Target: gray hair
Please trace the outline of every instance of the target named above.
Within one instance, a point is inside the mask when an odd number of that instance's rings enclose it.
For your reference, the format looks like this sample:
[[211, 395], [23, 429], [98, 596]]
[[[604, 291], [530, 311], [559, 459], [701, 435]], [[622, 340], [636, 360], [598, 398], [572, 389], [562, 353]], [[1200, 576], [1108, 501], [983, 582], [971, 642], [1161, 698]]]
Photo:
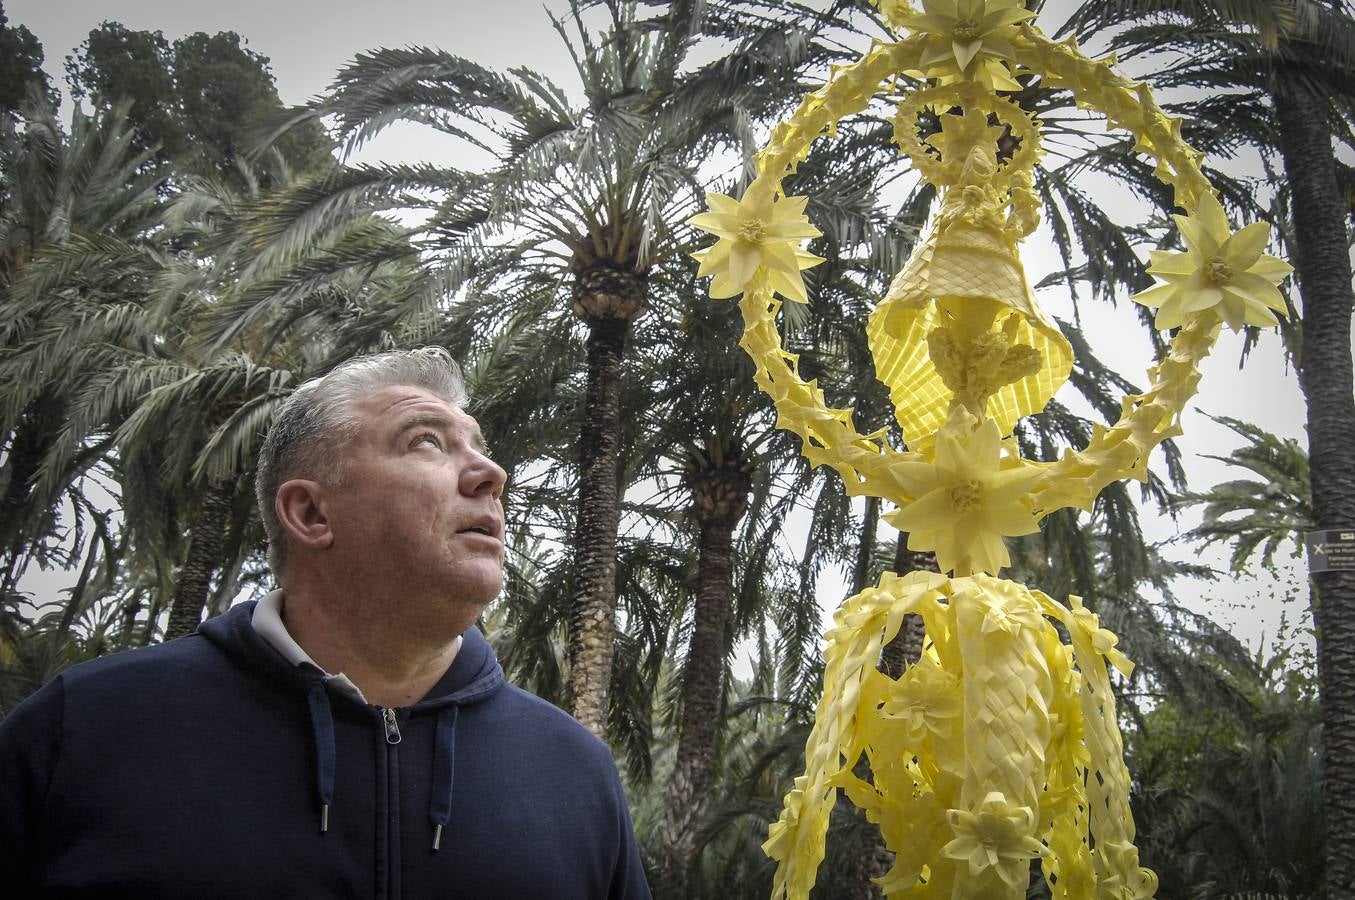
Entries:
[[461, 407], [467, 396], [459, 368], [445, 348], [429, 347], [414, 350], [382, 352], [345, 361], [325, 375], [303, 382], [285, 401], [274, 416], [260, 452], [255, 485], [257, 503], [267, 537], [269, 565], [279, 579], [287, 558], [287, 537], [274, 509], [277, 491], [284, 482], [294, 478], [308, 478], [332, 485], [342, 484], [343, 475], [340, 450], [354, 437], [361, 425], [352, 414], [352, 405], [365, 395], [384, 387], [406, 385], [424, 388]]

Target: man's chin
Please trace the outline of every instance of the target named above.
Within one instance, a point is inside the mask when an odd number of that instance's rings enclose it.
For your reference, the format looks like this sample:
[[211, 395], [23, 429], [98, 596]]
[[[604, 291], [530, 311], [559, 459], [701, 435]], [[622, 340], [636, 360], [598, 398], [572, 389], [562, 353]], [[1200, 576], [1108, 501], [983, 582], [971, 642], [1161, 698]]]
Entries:
[[457, 593], [465, 602], [478, 605], [482, 608], [486, 607], [503, 595], [506, 584], [506, 576], [501, 566], [489, 571], [468, 573], [462, 580]]
[[457, 585], [453, 594], [456, 605], [474, 612], [473, 618], [477, 618], [487, 609], [492, 606], [504, 595], [505, 580], [501, 572], [497, 578], [487, 578], [482, 582], [478, 580], [472, 583], [470, 579], [463, 580]]

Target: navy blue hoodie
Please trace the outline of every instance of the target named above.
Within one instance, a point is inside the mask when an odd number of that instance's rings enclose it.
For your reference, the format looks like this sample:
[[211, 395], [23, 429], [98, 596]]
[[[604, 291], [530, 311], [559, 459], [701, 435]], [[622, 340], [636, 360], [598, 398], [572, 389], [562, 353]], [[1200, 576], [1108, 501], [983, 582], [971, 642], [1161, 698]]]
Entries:
[[156, 647], [117, 654], [67, 670], [0, 722], [0, 883], [6, 896], [34, 897], [347, 898], [649, 898], [616, 768], [605, 745], [560, 710], [507, 683], [491, 649], [476, 629], [469, 629], [450, 669], [421, 702], [389, 714], [325, 686], [320, 670], [290, 665], [255, 633], [250, 621], [254, 603], [245, 603], [204, 624], [197, 634]]

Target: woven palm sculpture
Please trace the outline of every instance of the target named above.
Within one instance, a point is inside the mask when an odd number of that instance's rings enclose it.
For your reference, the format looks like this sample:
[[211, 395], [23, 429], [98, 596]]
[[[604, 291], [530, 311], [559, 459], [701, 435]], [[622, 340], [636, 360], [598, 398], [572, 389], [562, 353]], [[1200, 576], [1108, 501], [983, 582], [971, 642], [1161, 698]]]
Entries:
[[[879, 884], [889, 897], [1023, 898], [1037, 857], [1055, 898], [1143, 898], [1155, 895], [1157, 876], [1139, 864], [1108, 666], [1128, 676], [1131, 664], [1077, 596], [1064, 603], [997, 575], [1010, 561], [1003, 538], [1034, 533], [1043, 517], [1065, 506], [1089, 511], [1105, 485], [1125, 477], [1145, 480], [1150, 450], [1173, 435], [1222, 324], [1274, 326], [1284, 303], [1277, 286], [1291, 268], [1265, 252], [1270, 229], [1260, 222], [1233, 232], [1177, 122], [1162, 113], [1147, 88], [1082, 55], [1072, 41], [1053, 42], [1027, 21], [1033, 15], [1012, 0], [927, 0], [923, 13], [886, 0], [880, 7], [903, 39], [873, 48], [805, 99], [756, 157], [757, 176], [739, 200], [713, 192], [692, 224], [719, 237], [698, 256], [713, 298], [738, 297], [745, 325], [741, 346], [756, 364], [755, 381], [775, 402], [778, 426], [798, 433], [809, 461], [836, 469], [850, 494], [877, 496], [898, 505], [888, 520], [908, 535], [911, 550], [934, 550], [942, 573], [890, 574], [842, 604], [826, 637], [824, 688], [806, 750], [806, 761], [763, 848], [778, 863], [772, 897], [807, 898], [822, 859], [830, 811], [840, 788], [878, 828], [895, 858]], [[1040, 411], [1070, 373], [1072, 348], [1035, 301], [1016, 246], [1038, 226], [1040, 209], [1031, 178], [1040, 153], [1039, 123], [1001, 92], [1018, 89], [1020, 73], [1029, 73], [1137, 137], [1136, 149], [1157, 161], [1156, 175], [1173, 189], [1186, 253], [1153, 251], [1150, 271], [1163, 282], [1132, 299], [1158, 309], [1156, 327], [1176, 330], [1144, 393], [1125, 397], [1119, 422], [1095, 428], [1088, 446], [1049, 463], [1023, 459], [1011, 434], [1017, 419]], [[819, 233], [805, 215], [807, 197], [787, 196], [783, 186], [816, 138], [833, 133], [837, 120], [864, 109], [883, 84], [901, 74], [925, 84], [898, 105], [894, 134], [903, 154], [942, 197], [927, 234], [865, 325], [878, 378], [888, 386], [907, 451], [854, 429], [850, 410], [829, 408], [816, 384], [799, 378], [796, 357], [781, 346], [775, 319], [783, 300], [808, 301], [801, 272], [821, 261], [802, 247]], [[895, 680], [876, 669], [883, 646], [896, 636], [906, 614], [920, 615], [927, 631], [922, 656]], [[939, 110], [940, 132], [921, 139], [917, 122], [923, 109]], [[863, 753], [870, 763], [871, 782], [852, 772]], [[1014, 153], [1000, 154], [997, 139], [1007, 134]]]

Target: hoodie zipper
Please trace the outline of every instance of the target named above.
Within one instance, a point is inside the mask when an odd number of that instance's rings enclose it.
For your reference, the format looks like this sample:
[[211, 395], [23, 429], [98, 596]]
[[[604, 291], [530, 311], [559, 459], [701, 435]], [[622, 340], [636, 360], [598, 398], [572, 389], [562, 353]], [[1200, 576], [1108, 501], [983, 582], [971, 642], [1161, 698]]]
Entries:
[[400, 743], [401, 739], [397, 717], [396, 709], [382, 707], [382, 715], [385, 731], [386, 740], [388, 744], [393, 745]]
[[397, 708], [379, 707], [381, 721], [387, 746], [385, 757], [385, 773], [387, 800], [386, 809], [386, 897], [390, 900], [397, 900], [402, 892], [399, 875], [400, 859], [400, 825], [399, 796], [400, 790], [398, 745], [402, 739]]

